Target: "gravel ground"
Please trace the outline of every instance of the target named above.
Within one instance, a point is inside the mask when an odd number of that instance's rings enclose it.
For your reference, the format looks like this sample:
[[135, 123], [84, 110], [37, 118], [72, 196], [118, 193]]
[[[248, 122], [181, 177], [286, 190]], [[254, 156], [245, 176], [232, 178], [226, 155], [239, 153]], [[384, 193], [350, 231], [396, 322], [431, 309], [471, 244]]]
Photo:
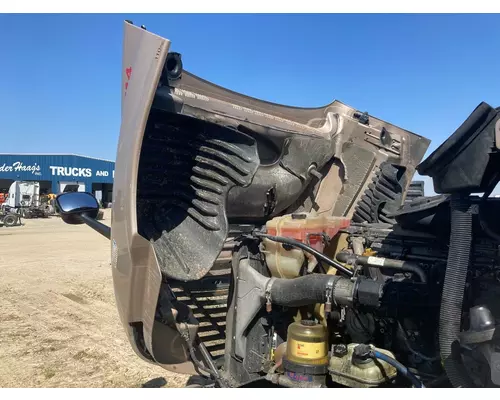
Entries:
[[[0, 227], [0, 387], [140, 387], [144, 385], [159, 386], [166, 380], [166, 387], [183, 387], [188, 378], [148, 364], [139, 359], [130, 347], [121, 326], [115, 305], [111, 273], [109, 241], [84, 225], [72, 226], [64, 224], [58, 217], [46, 219], [24, 220], [25, 226], [8, 228]], [[110, 224], [109, 213], [106, 209], [105, 223]]]

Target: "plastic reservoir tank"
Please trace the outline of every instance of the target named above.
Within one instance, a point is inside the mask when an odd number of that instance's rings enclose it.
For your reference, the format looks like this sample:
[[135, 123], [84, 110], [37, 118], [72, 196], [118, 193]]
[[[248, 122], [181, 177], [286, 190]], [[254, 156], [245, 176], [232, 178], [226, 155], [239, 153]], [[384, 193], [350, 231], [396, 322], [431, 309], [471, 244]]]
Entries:
[[[274, 218], [266, 223], [266, 227], [268, 235], [288, 237], [302, 242], [309, 245], [322, 253], [325, 246], [325, 239], [329, 240], [335, 236], [339, 230], [348, 227], [350, 223], [349, 218], [318, 215], [310, 213], [301, 213], [299, 214], [289, 214]], [[300, 249], [285, 247], [281, 244], [267, 239], [263, 240], [264, 247], [263, 252], [266, 258], [266, 262], [273, 276], [283, 278], [294, 278], [300, 275], [300, 271], [307, 256], [308, 258], [308, 269], [311, 273], [317, 263], [315, 258], [305, 253]]]

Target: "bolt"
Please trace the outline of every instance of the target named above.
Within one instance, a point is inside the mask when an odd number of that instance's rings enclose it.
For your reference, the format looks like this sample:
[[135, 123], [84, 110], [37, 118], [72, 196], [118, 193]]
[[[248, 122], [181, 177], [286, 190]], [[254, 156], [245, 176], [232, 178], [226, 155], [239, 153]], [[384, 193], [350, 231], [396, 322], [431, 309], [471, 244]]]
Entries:
[[316, 165], [313, 164], [309, 167], [308, 172], [309, 174], [315, 177], [320, 180], [323, 178], [322, 174], [318, 171]]

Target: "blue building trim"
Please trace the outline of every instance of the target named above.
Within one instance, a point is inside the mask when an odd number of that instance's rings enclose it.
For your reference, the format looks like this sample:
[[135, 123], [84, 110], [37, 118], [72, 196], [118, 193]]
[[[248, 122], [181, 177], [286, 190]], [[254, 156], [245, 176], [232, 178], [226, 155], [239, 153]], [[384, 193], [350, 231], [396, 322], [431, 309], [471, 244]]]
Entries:
[[112, 184], [114, 176], [114, 162], [82, 156], [69, 154], [0, 154], [0, 179], [23, 181], [48, 181], [52, 182], [52, 192], [58, 192], [60, 182], [80, 182], [85, 184], [85, 190], [90, 192], [94, 183]]

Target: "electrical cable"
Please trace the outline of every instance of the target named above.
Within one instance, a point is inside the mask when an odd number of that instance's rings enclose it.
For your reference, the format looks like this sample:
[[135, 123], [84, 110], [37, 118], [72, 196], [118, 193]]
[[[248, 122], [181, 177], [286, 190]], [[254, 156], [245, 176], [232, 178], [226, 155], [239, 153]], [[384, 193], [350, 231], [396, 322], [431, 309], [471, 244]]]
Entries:
[[317, 261], [322, 261], [338, 270], [348, 277], [353, 277], [354, 273], [349, 269], [343, 266], [343, 265], [328, 257], [322, 253], [307, 245], [306, 244], [291, 238], [279, 236], [275, 236], [267, 234], [260, 232], [253, 232], [253, 235], [257, 237], [264, 238], [280, 243], [287, 244], [291, 246], [299, 248], [315, 256], [319, 260]]
[[201, 363], [196, 356], [194, 347], [189, 343], [188, 345], [190, 356], [192, 360], [199, 370], [200, 370], [212, 376], [214, 374], [213, 373], [210, 369], [206, 367]]
[[186, 329], [182, 331], [181, 335], [185, 341], [188, 347], [190, 356], [197, 369], [206, 373], [210, 375], [222, 387], [226, 387], [226, 384], [220, 376], [215, 365], [212, 360], [210, 355], [204, 344], [200, 342], [198, 345], [198, 347], [202, 355], [206, 360], [210, 368], [205, 367], [201, 361], [197, 358], [194, 347], [191, 342], [189, 338], [189, 331]]
[[424, 384], [406, 367], [398, 361], [391, 357], [387, 355], [376, 350], [371, 350], [370, 353], [372, 357], [384, 361], [389, 364], [393, 366], [399, 372], [404, 376], [411, 381], [416, 388], [425, 388]]

